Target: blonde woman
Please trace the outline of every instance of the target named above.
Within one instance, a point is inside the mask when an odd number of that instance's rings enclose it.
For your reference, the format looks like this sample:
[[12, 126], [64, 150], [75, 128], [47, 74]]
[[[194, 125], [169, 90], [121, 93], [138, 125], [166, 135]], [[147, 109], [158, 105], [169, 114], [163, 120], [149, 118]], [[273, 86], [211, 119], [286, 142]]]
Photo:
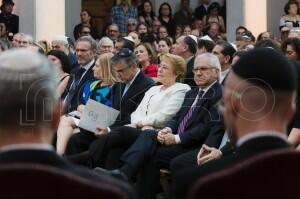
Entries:
[[[94, 78], [97, 80], [93, 80], [86, 83], [83, 91], [82, 100], [81, 98], [82, 104], [78, 106], [75, 115], [79, 116], [83, 112], [85, 105], [89, 98], [99, 102], [108, 106], [111, 106], [111, 88], [114, 83], [117, 82], [117, 79], [112, 71], [112, 68], [109, 60], [113, 57], [113, 53], [106, 53], [101, 55], [100, 55], [93, 69], [94, 73]], [[56, 145], [58, 154], [64, 154], [67, 143], [70, 137], [74, 133], [79, 132], [79, 130], [75, 124], [75, 123], [71, 116], [62, 116], [60, 122], [57, 132], [57, 143]]]

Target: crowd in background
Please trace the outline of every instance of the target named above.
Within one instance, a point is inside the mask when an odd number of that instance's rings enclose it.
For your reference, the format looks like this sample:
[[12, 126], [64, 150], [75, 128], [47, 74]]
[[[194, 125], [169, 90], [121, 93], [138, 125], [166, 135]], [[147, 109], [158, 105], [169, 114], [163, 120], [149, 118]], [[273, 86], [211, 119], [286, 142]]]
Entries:
[[[223, 86], [233, 67], [246, 54], [254, 49], [268, 48], [289, 59], [295, 65], [298, 76], [300, 67], [300, 8], [297, 0], [288, 0], [283, 10], [285, 14], [278, 21], [280, 35], [277, 39], [273, 33], [267, 30], [255, 37], [247, 27], [236, 25], [234, 41], [227, 41], [226, 32], [231, 31], [226, 28], [226, 1], [216, 2], [209, 0], [201, 0], [198, 7], [194, 9], [190, 7], [189, 0], [181, 0], [180, 10], [173, 11], [168, 1], [159, 6], [158, 15], [155, 14], [151, 1], [146, 0], [130, 5], [127, 0], [121, 0], [120, 4], [112, 7], [110, 22], [100, 34], [92, 23], [92, 16], [89, 11], [83, 10], [80, 14], [81, 22], [74, 27], [74, 43], [68, 35], [53, 35], [52, 41], [35, 41], [31, 35], [20, 33], [14, 24], [18, 23], [11, 14], [14, 3], [8, 0], [1, 5], [0, 24], [0, 53], [13, 48], [26, 48], [46, 56], [59, 73], [59, 81], [56, 90], [65, 108], [57, 129], [57, 135], [53, 142], [56, 152], [73, 162], [91, 168], [98, 168], [103, 173], [102, 167], [108, 169], [111, 175], [137, 183], [139, 198], [155, 198], [158, 191], [157, 170], [162, 169], [171, 170], [172, 175], [185, 168], [204, 165], [235, 150], [230, 141], [230, 129], [225, 128], [222, 117], [212, 121], [211, 119], [219, 116], [217, 108], [222, 97]], [[103, 128], [99, 128], [93, 133], [78, 127], [78, 120], [85, 109], [90, 98], [120, 111], [117, 121], [113, 125]], [[300, 149], [300, 110], [296, 112], [288, 127], [288, 140], [295, 148]], [[173, 192], [169, 193], [172, 198], [184, 198], [186, 189], [177, 194], [178, 178], [173, 183]], [[201, 105], [209, 111], [209, 115], [197, 107]], [[294, 102], [299, 110], [299, 94]], [[199, 118], [192, 114], [197, 111]], [[235, 98], [242, 98], [237, 93]], [[206, 104], [205, 99], [210, 99]]]

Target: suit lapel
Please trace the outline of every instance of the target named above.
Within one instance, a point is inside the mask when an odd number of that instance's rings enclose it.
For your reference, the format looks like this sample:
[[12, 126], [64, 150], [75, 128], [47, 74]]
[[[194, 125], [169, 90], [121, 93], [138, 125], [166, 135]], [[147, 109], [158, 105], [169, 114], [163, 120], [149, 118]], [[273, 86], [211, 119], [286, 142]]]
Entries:
[[[136, 95], [136, 91], [140, 89], [137, 89], [139, 85], [138, 84], [137, 82], [141, 82], [140, 81], [142, 74], [142, 73], [140, 70], [140, 72], [134, 80], [125, 94], [122, 98], [121, 102], [122, 104], [123, 99], [127, 99], [132, 97], [135, 93]], [[125, 87], [125, 85], [123, 90], [124, 92]]]
[[209, 114], [209, 109], [208, 111], [207, 107], [211, 107], [215, 100], [219, 98], [220, 93], [217, 93], [219, 88], [218, 89], [219, 84], [217, 83], [215, 83], [204, 95], [199, 103], [198, 107], [197, 108], [188, 122], [186, 126], [187, 129], [190, 125], [192, 125], [194, 121], [198, 121], [198, 118], [200, 118], [204, 116], [202, 115]]

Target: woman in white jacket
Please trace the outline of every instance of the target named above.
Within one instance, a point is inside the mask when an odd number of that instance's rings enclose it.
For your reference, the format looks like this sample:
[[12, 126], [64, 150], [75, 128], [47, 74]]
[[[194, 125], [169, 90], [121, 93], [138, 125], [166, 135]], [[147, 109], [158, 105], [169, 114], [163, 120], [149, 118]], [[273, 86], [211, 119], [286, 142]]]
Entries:
[[186, 92], [190, 90], [189, 86], [179, 82], [183, 79], [186, 69], [186, 62], [182, 57], [168, 53], [162, 56], [160, 66], [157, 77], [161, 85], [155, 86], [151, 88], [146, 92], [144, 97], [136, 110], [131, 115], [131, 123], [127, 125], [113, 129], [109, 132], [103, 130], [98, 134], [99, 138], [93, 142], [89, 150], [89, 153], [92, 158], [92, 167], [99, 166], [104, 166], [107, 168], [117, 168], [119, 165], [115, 162], [119, 162], [120, 156], [113, 152], [116, 149], [122, 149], [122, 151], [126, 150], [133, 143], [140, 133], [147, 129], [159, 129], [163, 128], [166, 122], [172, 119], [179, 110], [183, 102]]

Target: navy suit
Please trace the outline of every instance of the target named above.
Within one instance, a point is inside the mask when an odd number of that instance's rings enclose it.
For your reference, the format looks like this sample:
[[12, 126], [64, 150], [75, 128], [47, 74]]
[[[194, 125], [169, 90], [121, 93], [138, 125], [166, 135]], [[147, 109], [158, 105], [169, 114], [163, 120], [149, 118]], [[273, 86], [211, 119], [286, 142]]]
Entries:
[[[63, 94], [62, 93], [62, 98], [66, 100], [66, 113], [76, 110], [81, 101], [82, 93], [86, 82], [93, 79], [93, 68], [95, 64], [95, 61], [92, 66], [87, 70], [82, 78], [81, 79], [82, 74], [81, 70], [83, 69], [81, 68], [77, 68], [74, 70], [73, 70], [71, 74], [65, 90]], [[80, 82], [78, 84], [75, 89], [75, 93], [74, 91], [73, 93], [71, 87], [74, 81], [78, 79], [78, 80], [81, 78]]]
[[[119, 126], [125, 125], [130, 123], [130, 117], [131, 113], [135, 110], [143, 98], [145, 93], [151, 86], [155, 85], [154, 81], [146, 75], [141, 71], [137, 76], [127, 91], [123, 96], [123, 94], [126, 84], [122, 83], [118, 83], [113, 86], [112, 91], [112, 107], [120, 111], [120, 113], [115, 122], [111, 127], [112, 129]], [[82, 132], [72, 135], [67, 146], [66, 151], [66, 155], [72, 155], [80, 153], [88, 150], [91, 143], [96, 140], [96, 138], [93, 133], [89, 133], [83, 130]]]
[[194, 15], [196, 19], [200, 19], [202, 20], [204, 16], [208, 15], [208, 9], [207, 11], [205, 7], [203, 4], [201, 5], [195, 9]]
[[[180, 135], [181, 144], [169, 145], [171, 146], [160, 145], [157, 141], [157, 131], [150, 130], [141, 134], [140, 135], [132, 146], [122, 155], [121, 159], [124, 163], [124, 166], [121, 170], [127, 174], [136, 174], [144, 168], [138, 184], [139, 186], [139, 198], [155, 198], [159, 182], [159, 169], [164, 168], [169, 168], [170, 161], [175, 157], [181, 154], [199, 147], [204, 143], [210, 146], [218, 147], [220, 143], [224, 132], [223, 122], [216, 108], [216, 105], [222, 96], [222, 87], [217, 81], [204, 95], [199, 106], [194, 112], [186, 126], [185, 131]], [[183, 103], [180, 109], [174, 118], [166, 124], [166, 127], [171, 127], [173, 134], [177, 134], [177, 130], [180, 124], [192, 105], [198, 93], [199, 89], [198, 88], [187, 92]]]
[[187, 66], [187, 68], [186, 73], [184, 79], [184, 83], [189, 85], [192, 89], [197, 87], [197, 86], [194, 80], [194, 75], [193, 70], [194, 66], [195, 56], [194, 56], [188, 61]]

